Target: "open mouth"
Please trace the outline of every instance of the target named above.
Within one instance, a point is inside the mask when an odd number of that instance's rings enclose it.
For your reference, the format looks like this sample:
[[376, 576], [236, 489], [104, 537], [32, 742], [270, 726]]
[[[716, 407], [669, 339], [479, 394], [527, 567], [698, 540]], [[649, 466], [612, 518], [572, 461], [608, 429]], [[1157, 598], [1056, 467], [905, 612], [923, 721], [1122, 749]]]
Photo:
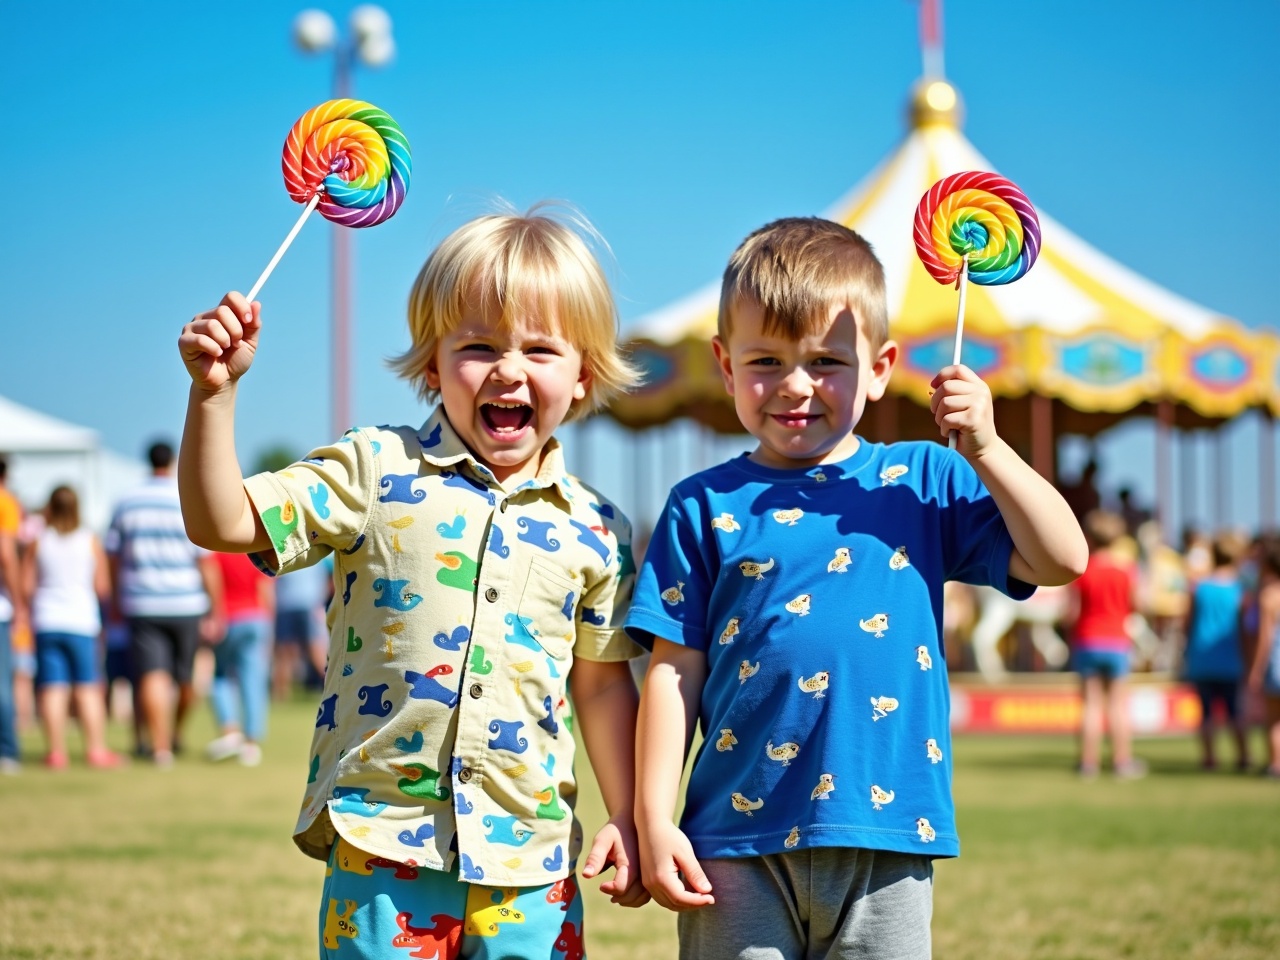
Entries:
[[529, 424], [533, 414], [532, 408], [524, 403], [499, 401], [482, 404], [480, 410], [481, 416], [489, 430], [498, 435], [517, 433]]
[[773, 419], [781, 425], [790, 428], [804, 428], [810, 423], [819, 420], [819, 416], [814, 414], [792, 413], [783, 413], [781, 414], [772, 414]]

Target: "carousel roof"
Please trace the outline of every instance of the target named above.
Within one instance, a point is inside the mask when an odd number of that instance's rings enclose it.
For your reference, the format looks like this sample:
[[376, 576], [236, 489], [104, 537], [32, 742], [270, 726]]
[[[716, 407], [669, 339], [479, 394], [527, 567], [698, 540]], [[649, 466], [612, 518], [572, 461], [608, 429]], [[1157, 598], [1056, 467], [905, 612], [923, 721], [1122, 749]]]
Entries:
[[[1159, 286], [1098, 251], [1039, 209], [1043, 243], [1036, 266], [1018, 282], [1001, 286], [969, 286], [963, 360], [987, 380], [997, 398], [1042, 393], [1086, 413], [1117, 414], [1150, 401], [1169, 399], [1205, 418], [1229, 417], [1251, 406], [1267, 405], [1280, 414], [1280, 340], [1272, 334], [1250, 331], [1234, 321]], [[903, 348], [890, 390], [927, 407], [929, 379], [950, 361], [956, 309], [956, 292], [932, 279], [915, 256], [911, 220], [921, 197], [936, 180], [958, 171], [995, 169], [960, 132], [962, 105], [957, 92], [946, 80], [921, 80], [911, 100], [911, 131], [898, 149], [823, 215], [857, 230], [872, 243], [885, 268], [891, 334]], [[722, 426], [723, 417], [699, 416], [708, 406], [727, 402], [711, 360], [708, 343], [715, 332], [720, 285], [716, 282], [642, 319], [629, 331], [636, 359], [649, 373], [646, 385], [610, 410], [617, 419], [639, 427], [687, 414]]]

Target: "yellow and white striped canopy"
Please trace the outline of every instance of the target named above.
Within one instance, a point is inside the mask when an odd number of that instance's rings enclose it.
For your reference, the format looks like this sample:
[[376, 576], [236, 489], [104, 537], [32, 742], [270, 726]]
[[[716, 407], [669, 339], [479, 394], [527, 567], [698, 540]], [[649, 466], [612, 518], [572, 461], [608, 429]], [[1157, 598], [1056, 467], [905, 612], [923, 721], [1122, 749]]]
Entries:
[[[1015, 397], [1032, 392], [1056, 398], [1084, 413], [1120, 413], [1148, 401], [1171, 400], [1206, 418], [1228, 417], [1252, 406], [1267, 406], [1280, 415], [1280, 338], [1255, 331], [1166, 290], [1099, 252], [1039, 209], [1043, 244], [1035, 267], [1017, 282], [1000, 286], [969, 285], [963, 360], [987, 380], [996, 396]], [[899, 149], [824, 214], [852, 228], [870, 241], [885, 267], [891, 334], [903, 350], [890, 389], [927, 407], [929, 380], [951, 357], [957, 299], [955, 289], [934, 282], [916, 257], [911, 228], [915, 209], [925, 191], [940, 178], [964, 170], [994, 170], [959, 130], [960, 101], [950, 83], [922, 80], [913, 95], [911, 131]], [[719, 286], [717, 282], [644, 318], [630, 330], [636, 359], [648, 371], [647, 385], [610, 411], [621, 421], [639, 426], [702, 412], [725, 400], [707, 346], [716, 329]]]

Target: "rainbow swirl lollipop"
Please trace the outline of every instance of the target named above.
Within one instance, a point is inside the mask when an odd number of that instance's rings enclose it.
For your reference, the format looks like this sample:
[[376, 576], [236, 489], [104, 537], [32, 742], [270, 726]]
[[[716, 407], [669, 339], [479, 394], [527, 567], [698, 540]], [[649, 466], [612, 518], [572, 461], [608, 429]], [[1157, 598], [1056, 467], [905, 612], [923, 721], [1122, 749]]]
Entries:
[[998, 285], [1012, 282], [1022, 277], [1036, 261], [1041, 242], [1040, 224], [1033, 206], [1020, 189], [1004, 177], [989, 172], [969, 171], [946, 177], [934, 184], [923, 196], [917, 208], [914, 221], [914, 241], [919, 258], [932, 277], [943, 285], [958, 281], [962, 265], [966, 259], [968, 278], [979, 285]]
[[395, 121], [385, 112], [366, 102], [350, 99], [330, 100], [306, 112], [294, 125], [285, 141], [282, 159], [283, 174], [290, 198], [300, 203], [308, 203], [319, 193], [318, 211], [328, 220], [350, 227], [375, 226], [392, 216], [402, 204], [408, 189], [411, 170], [410, 144]]

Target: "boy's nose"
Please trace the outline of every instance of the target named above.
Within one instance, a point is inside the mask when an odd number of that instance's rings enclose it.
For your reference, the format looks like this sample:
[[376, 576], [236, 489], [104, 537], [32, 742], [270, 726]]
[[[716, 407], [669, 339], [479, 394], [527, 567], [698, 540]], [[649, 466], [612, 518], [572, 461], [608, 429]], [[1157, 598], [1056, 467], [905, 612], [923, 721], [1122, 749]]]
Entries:
[[514, 383], [523, 382], [525, 378], [525, 373], [522, 355], [503, 354], [494, 366], [493, 377], [506, 383]]
[[813, 382], [806, 372], [800, 369], [795, 369], [781, 380], [780, 393], [789, 397], [805, 397], [811, 395], [813, 391]]

